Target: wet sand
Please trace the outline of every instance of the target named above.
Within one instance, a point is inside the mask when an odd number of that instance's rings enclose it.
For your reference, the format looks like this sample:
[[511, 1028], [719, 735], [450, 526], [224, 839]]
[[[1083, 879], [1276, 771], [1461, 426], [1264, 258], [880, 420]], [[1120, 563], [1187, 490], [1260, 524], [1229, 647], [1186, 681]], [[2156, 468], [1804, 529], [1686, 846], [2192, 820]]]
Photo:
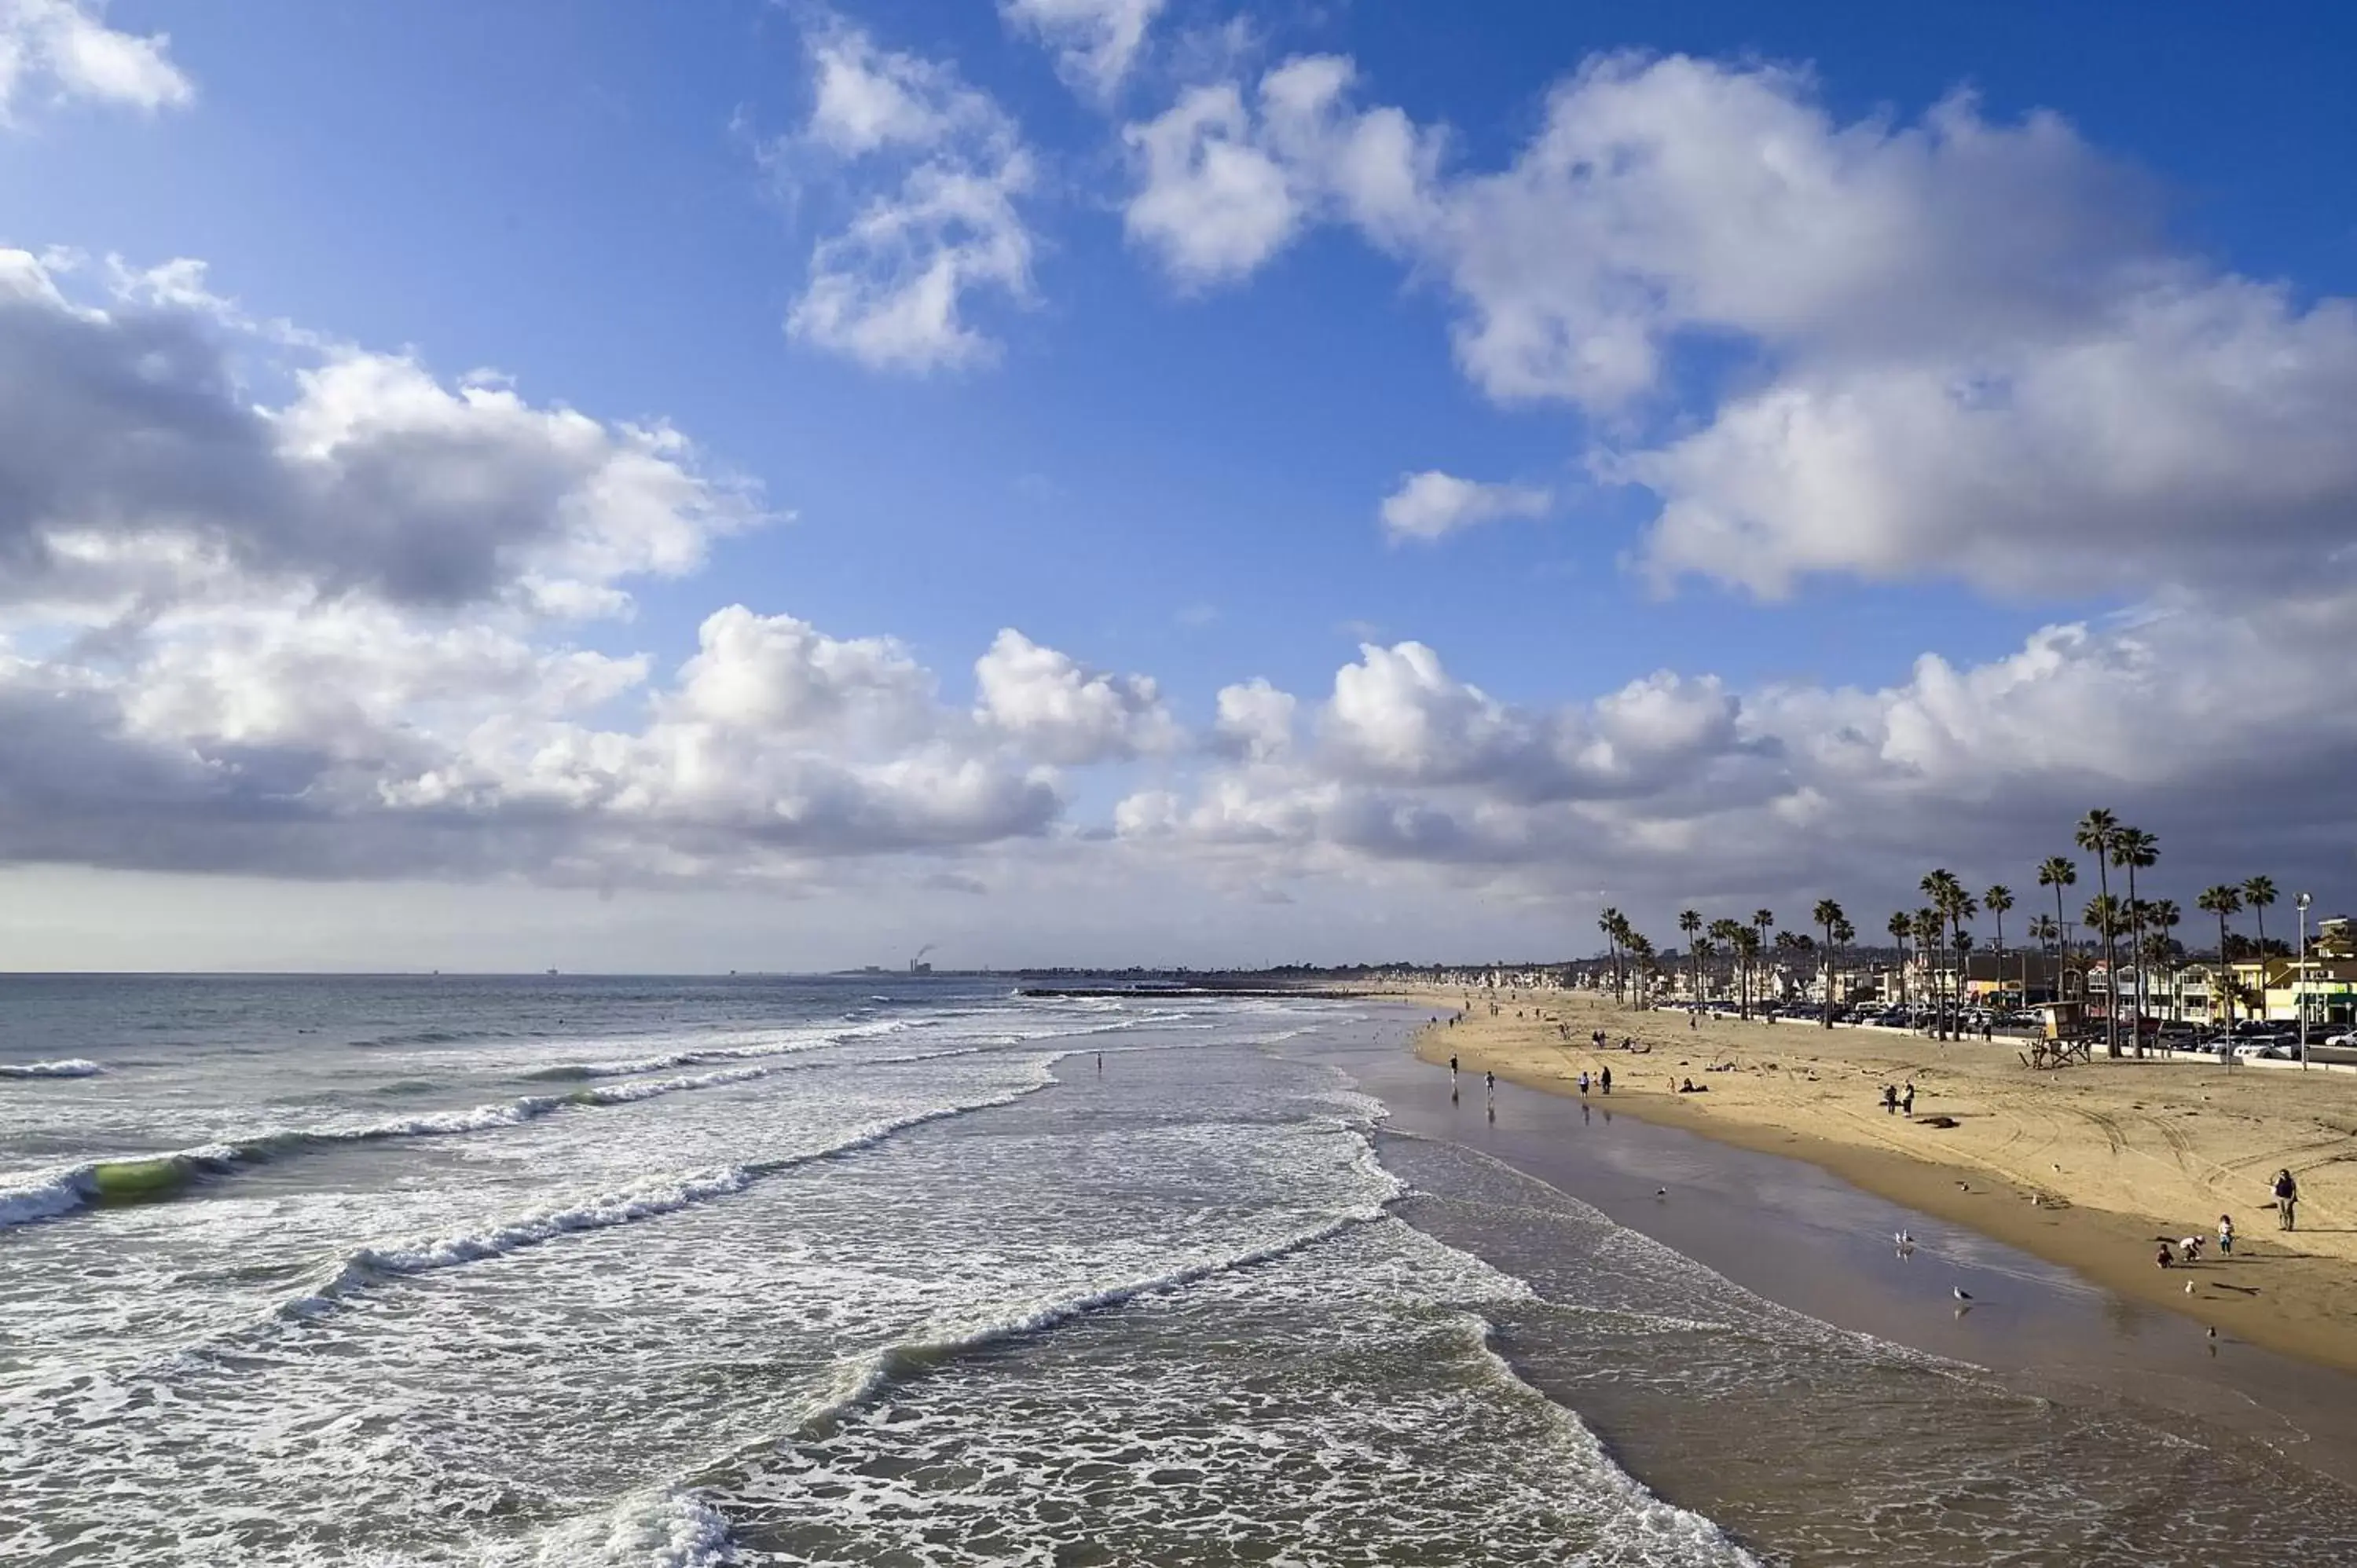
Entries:
[[[1736, 1146], [1805, 1160], [1889, 1201], [2058, 1264], [2109, 1294], [2218, 1328], [2222, 1336], [2346, 1371], [2357, 1369], [2357, 1076], [2132, 1059], [2045, 1072], [2029, 1071], [2007, 1041], [1940, 1043], [1883, 1032], [1707, 1019], [1690, 1031], [1683, 1015], [1623, 1010], [1589, 996], [1544, 993], [1478, 1005], [1454, 1027], [1425, 1029], [1415, 1049], [1429, 1063], [1458, 1054], [1477, 1092], [1481, 1072], [1575, 1100], [1577, 1074], [1613, 1066], [1615, 1112], [1685, 1129]], [[2213, 1235], [2219, 1213], [2236, 1217], [2236, 1255], [2164, 1272], [2152, 1262], [2158, 1236]], [[2288, 1165], [2302, 1184], [2301, 1230], [2279, 1234], [2266, 1197], [2268, 1178]], [[1879, 1086], [1912, 1080], [1918, 1090], [1915, 1121], [1889, 1114], [1877, 1103]], [[1597, 1028], [1653, 1047], [1649, 1055], [1592, 1049], [1586, 1036]], [[1462, 993], [1413, 998], [1430, 1011], [1455, 1011]], [[1690, 1078], [1709, 1093], [1677, 1095], [1673, 1082]]]
[[[1485, 1101], [1480, 1070], [1468, 1057], [1452, 1092], [1447, 1068], [1415, 1059], [1386, 1040], [1329, 1058], [1390, 1107], [1389, 1135], [1448, 1140], [1477, 1150], [1577, 1197], [1756, 1294], [1828, 1323], [1989, 1369], [2019, 1391], [2089, 1408], [2121, 1408], [2166, 1429], [2207, 1428], [2229, 1443], [2258, 1442], [2341, 1485], [2357, 1487], [2357, 1376], [2321, 1369], [2226, 1330], [2212, 1340], [2200, 1325], [1948, 1217], [1863, 1187], [1826, 1166], [1631, 1113], [1635, 1097], [1534, 1092], [1502, 1080], [1494, 1102]], [[1637, 1428], [1606, 1434], [1649, 1480], [1698, 1504], [1727, 1505], [1723, 1477], [1684, 1473], [1675, 1444], [1653, 1444]], [[1962, 1311], [1955, 1289], [1975, 1298]]]

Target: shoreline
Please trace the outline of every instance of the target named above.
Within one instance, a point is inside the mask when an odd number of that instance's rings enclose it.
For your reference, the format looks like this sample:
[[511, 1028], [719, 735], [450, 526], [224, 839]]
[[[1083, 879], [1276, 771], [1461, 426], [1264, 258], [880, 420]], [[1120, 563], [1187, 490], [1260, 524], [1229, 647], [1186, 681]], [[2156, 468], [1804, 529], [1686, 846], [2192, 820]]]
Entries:
[[[2010, 1046], [1712, 1019], [1689, 1031], [1684, 1015], [1637, 1011], [1575, 993], [1499, 993], [1497, 1016], [1480, 993], [1456, 1026], [1424, 1024], [1414, 1036], [1415, 1055], [1437, 1066], [1456, 1053], [1469, 1071], [1491, 1070], [1524, 1088], [1577, 1100], [1577, 1075], [1611, 1065], [1617, 1080], [1609, 1109], [1737, 1147], [1802, 1160], [1875, 1196], [1964, 1228], [2071, 1271], [2090, 1283], [2307, 1363], [2357, 1373], [2357, 1233], [2342, 1198], [2357, 1153], [2357, 1082], [2342, 1075], [2261, 1075], [2189, 1063], [2126, 1060], [2036, 1074], [2019, 1065]], [[2213, 1233], [2218, 1213], [2236, 1214], [2236, 1253], [2165, 1271], [2153, 1264], [2157, 1237]], [[2282, 1239], [2261, 1196], [2276, 1163], [2292, 1165], [2302, 1186], [2301, 1218], [2315, 1227]], [[1888, 1115], [1874, 1104], [1878, 1084], [1911, 1079], [1923, 1097], [1918, 1112], [1954, 1116], [1953, 1130]], [[1464, 993], [1392, 993], [1446, 1017], [1467, 1004]], [[1651, 1054], [1594, 1049], [1587, 1036], [1595, 1028], [1652, 1046]], [[2175, 1124], [2209, 1113], [2206, 1146]], [[1691, 1078], [1712, 1093], [1674, 1094], [1669, 1080]]]

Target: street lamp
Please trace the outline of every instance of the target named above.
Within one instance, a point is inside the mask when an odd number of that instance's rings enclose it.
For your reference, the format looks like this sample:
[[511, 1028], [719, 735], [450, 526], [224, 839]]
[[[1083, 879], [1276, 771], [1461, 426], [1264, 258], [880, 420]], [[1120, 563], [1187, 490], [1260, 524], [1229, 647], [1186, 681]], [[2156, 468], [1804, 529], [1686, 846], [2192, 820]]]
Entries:
[[2303, 892], [2296, 896], [2296, 906], [2298, 912], [2299, 941], [2298, 955], [2298, 980], [2295, 999], [2298, 1020], [2299, 1058], [2303, 1071], [2309, 1066], [2306, 970], [2307, 917], [2313, 899], [2310, 894]]

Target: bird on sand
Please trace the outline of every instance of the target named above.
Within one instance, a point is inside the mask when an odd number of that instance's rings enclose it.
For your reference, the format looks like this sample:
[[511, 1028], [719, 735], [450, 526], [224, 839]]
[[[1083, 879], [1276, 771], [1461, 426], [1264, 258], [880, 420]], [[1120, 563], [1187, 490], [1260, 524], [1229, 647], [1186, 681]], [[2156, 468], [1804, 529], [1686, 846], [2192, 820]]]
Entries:
[[1903, 1247], [1913, 1244], [1913, 1239], [1908, 1231], [1902, 1230], [1895, 1234], [1894, 1240], [1896, 1244]]
[[1667, 1190], [1665, 1187], [1656, 1188], [1656, 1197], [1665, 1197], [1667, 1195]]
[[1975, 1299], [1970, 1294], [1960, 1287], [1952, 1287], [1954, 1298], [1961, 1302], [1969, 1302]]

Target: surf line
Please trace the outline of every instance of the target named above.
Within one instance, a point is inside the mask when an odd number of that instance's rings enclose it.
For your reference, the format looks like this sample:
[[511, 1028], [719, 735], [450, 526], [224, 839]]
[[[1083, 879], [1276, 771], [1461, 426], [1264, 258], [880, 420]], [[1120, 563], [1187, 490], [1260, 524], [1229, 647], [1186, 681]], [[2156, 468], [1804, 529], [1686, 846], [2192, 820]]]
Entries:
[[519, 1126], [561, 1111], [629, 1104], [671, 1093], [735, 1085], [815, 1065], [786, 1059], [663, 1079], [591, 1085], [563, 1095], [529, 1096], [460, 1111], [431, 1112], [350, 1128], [283, 1129], [157, 1154], [96, 1160], [51, 1171], [0, 1189], [0, 1229], [64, 1217], [92, 1206], [156, 1201], [171, 1197], [201, 1176], [229, 1175], [239, 1168], [308, 1149], [408, 1137], [455, 1135]]
[[1053, 1085], [1045, 1075], [1038, 1081], [1001, 1095], [948, 1105], [868, 1123], [827, 1145], [771, 1160], [647, 1181], [574, 1203], [538, 1209], [493, 1228], [403, 1245], [358, 1248], [307, 1294], [283, 1304], [271, 1315], [277, 1319], [308, 1319], [332, 1308], [335, 1304], [382, 1279], [410, 1276], [508, 1254], [573, 1234], [599, 1230], [674, 1212], [746, 1190], [761, 1179], [876, 1146], [905, 1132], [952, 1118], [1013, 1104]]

